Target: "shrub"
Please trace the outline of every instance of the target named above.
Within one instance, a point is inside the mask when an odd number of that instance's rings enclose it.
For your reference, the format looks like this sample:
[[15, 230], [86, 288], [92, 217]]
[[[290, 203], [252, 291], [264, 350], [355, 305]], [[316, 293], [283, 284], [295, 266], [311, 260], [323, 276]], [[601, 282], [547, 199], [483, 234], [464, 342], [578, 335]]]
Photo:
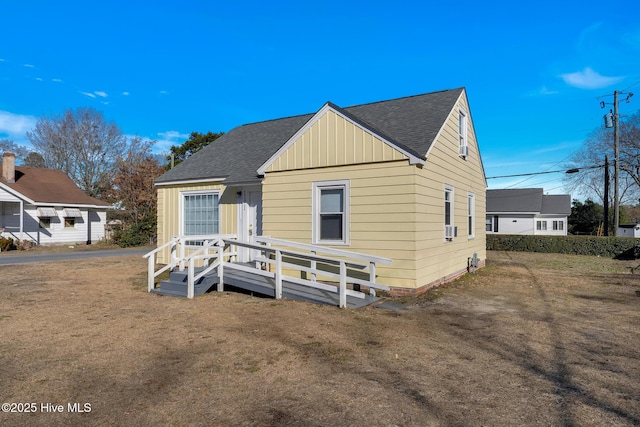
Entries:
[[623, 259], [631, 259], [640, 258], [640, 242], [634, 238], [622, 237], [573, 236], [544, 236], [522, 235], [494, 235], [486, 234], [487, 250], [497, 250], [554, 253], [600, 256]]
[[18, 250], [23, 251], [30, 250], [37, 246], [38, 245], [34, 242], [30, 240], [16, 240], [15, 245]]
[[14, 242], [12, 238], [0, 237], [0, 251], [4, 252], [10, 250], [14, 248]]

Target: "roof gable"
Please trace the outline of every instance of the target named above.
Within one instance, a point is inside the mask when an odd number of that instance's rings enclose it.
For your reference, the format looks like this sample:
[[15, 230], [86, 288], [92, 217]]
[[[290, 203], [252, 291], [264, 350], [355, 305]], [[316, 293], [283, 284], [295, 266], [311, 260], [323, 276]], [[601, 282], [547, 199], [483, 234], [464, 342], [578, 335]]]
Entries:
[[[419, 154], [408, 148], [401, 145], [334, 104], [328, 102], [277, 151], [257, 170], [258, 174], [280, 170], [316, 167], [337, 166], [349, 164], [408, 159], [411, 164], [420, 163], [424, 164], [424, 160]], [[341, 135], [329, 141], [327, 135]]]

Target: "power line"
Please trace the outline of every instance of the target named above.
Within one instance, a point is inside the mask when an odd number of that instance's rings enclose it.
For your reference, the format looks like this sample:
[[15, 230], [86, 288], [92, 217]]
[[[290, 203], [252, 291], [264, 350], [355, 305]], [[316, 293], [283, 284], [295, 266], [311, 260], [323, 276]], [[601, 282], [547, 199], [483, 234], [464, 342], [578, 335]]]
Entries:
[[569, 174], [578, 172], [582, 169], [592, 169], [601, 168], [605, 165], [598, 165], [596, 166], [590, 166], [577, 168], [566, 170], [567, 169], [561, 170], [547, 171], [531, 173], [518, 174], [498, 176], [486, 177], [486, 179], [509, 178], [514, 177], [533, 176], [538, 175], [556, 173], [567, 173]]

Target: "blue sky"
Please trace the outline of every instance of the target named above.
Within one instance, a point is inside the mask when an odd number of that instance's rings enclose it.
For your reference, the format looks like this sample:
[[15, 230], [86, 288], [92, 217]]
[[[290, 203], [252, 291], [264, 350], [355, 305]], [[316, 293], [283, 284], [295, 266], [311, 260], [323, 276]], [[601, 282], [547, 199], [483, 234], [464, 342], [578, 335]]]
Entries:
[[[423, 2], [414, 1], [234, 2], [209, 1], [153, 2], [118, 1], [26, 1], [3, 2], [0, 32], [0, 138], [26, 144], [25, 134], [40, 116], [58, 114], [69, 108], [94, 107], [128, 134], [157, 141], [155, 151], [165, 152], [171, 144], [181, 144], [191, 132], [225, 131], [242, 124], [317, 111], [327, 101], [346, 106], [464, 86], [467, 90], [487, 177], [563, 169], [568, 158], [603, 120], [599, 101], [611, 102], [613, 90], [640, 91], [640, 6], [636, 0], [584, 1], [493, 2], [489, 1]], [[489, 181], [490, 188], [543, 187], [550, 193], [563, 193], [560, 173]], [[621, 114], [630, 114], [640, 109], [640, 96], [620, 108]]]

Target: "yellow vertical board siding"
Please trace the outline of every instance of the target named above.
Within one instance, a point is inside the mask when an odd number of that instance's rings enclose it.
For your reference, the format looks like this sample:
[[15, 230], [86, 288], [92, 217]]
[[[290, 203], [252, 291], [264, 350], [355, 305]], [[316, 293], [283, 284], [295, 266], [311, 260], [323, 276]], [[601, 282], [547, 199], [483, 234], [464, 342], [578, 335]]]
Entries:
[[369, 132], [355, 125], [329, 109], [323, 116], [319, 117], [315, 123], [301, 135], [267, 168], [267, 172], [271, 172], [347, 165], [408, 159], [406, 155], [385, 143], [381, 139]]
[[[238, 229], [237, 218], [237, 210], [235, 190], [220, 184], [188, 185], [162, 186], [157, 188], [158, 194], [158, 247], [169, 241], [171, 238], [180, 234], [180, 222], [181, 218], [180, 207], [180, 197], [183, 192], [215, 190], [220, 192], [219, 206], [220, 222], [220, 234], [236, 234]], [[170, 260], [169, 248], [158, 254], [158, 263], [167, 264]]]
[[415, 166], [410, 166], [406, 161], [392, 162], [273, 173], [267, 173], [263, 183], [263, 231], [265, 235], [306, 243], [312, 243], [312, 186], [314, 182], [337, 180], [349, 180], [350, 196], [350, 245], [330, 247], [391, 258], [395, 261], [389, 266], [377, 266], [378, 280], [382, 283], [409, 288], [415, 287], [415, 196], [409, 189], [415, 187]]

